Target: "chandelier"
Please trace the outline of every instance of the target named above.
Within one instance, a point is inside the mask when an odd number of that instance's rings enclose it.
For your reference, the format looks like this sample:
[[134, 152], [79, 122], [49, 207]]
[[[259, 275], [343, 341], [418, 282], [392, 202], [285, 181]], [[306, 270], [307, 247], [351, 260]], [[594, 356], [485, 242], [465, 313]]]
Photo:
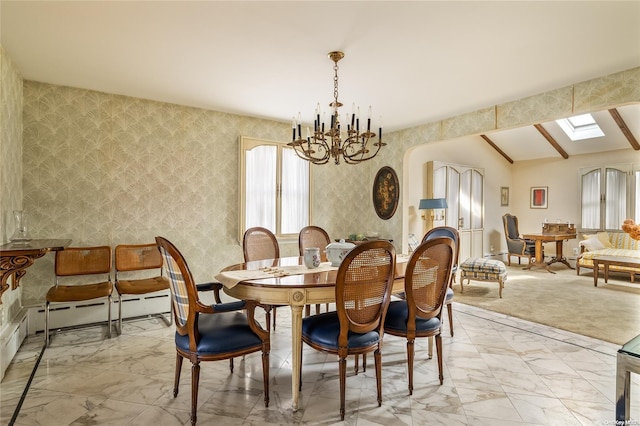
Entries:
[[334, 101], [329, 105], [331, 110], [330, 125], [326, 130], [324, 118], [321, 122], [321, 112], [319, 102], [316, 108], [314, 116], [314, 127], [313, 134], [308, 126], [305, 139], [301, 136], [302, 127], [300, 115], [292, 120], [292, 141], [286, 145], [293, 147], [299, 157], [314, 164], [326, 164], [332, 157], [336, 165], [340, 163], [341, 157], [348, 164], [355, 164], [371, 159], [376, 156], [382, 146], [386, 145], [382, 140], [382, 125], [378, 130], [378, 139], [375, 143], [376, 134], [371, 131], [371, 107], [370, 105], [365, 129], [364, 122], [361, 131], [359, 107], [356, 109], [354, 104], [352, 113], [345, 115], [346, 131], [341, 126], [338, 109], [344, 105], [338, 101], [338, 61], [344, 57], [344, 52], [334, 51], [327, 55], [334, 63]]

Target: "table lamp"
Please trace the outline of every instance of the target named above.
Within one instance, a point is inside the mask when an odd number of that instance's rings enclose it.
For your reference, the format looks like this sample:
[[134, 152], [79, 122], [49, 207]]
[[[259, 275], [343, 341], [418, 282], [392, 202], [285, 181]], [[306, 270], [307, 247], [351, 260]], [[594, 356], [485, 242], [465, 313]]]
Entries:
[[[435, 210], [447, 209], [447, 202], [445, 198], [434, 198], [432, 199], [421, 199], [419, 205], [418, 210], [430, 210], [429, 222], [428, 227], [425, 232], [429, 230], [433, 227], [433, 223], [436, 218]], [[422, 215], [423, 220], [427, 220], [427, 216], [425, 212]], [[444, 219], [444, 215], [442, 215], [442, 218], [438, 215], [438, 220]]]

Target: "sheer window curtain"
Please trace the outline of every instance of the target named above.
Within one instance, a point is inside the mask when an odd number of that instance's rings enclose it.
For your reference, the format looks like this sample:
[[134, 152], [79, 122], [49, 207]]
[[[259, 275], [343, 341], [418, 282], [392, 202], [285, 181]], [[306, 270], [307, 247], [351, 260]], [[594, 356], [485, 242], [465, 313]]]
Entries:
[[266, 228], [276, 233], [276, 184], [277, 150], [277, 146], [262, 145], [246, 151], [246, 170], [245, 229], [258, 226]]
[[599, 229], [600, 225], [600, 170], [598, 169], [582, 175], [582, 212], [581, 225], [583, 229]]
[[479, 229], [483, 227], [483, 185], [484, 179], [483, 175], [478, 172], [474, 170], [472, 176], [472, 195], [471, 218], [471, 229]]
[[291, 148], [280, 148], [274, 145], [259, 145], [250, 150], [245, 151], [246, 182], [245, 199], [245, 229], [257, 226], [265, 227], [277, 235], [286, 234], [296, 234], [305, 226], [309, 225], [309, 163], [299, 158]]
[[284, 148], [282, 155], [282, 181], [281, 232], [284, 234], [291, 234], [298, 233], [303, 227], [308, 225], [309, 211], [309, 163], [301, 159], [296, 155], [294, 150], [289, 148]]
[[635, 216], [634, 220], [636, 223], [640, 223], [640, 170], [636, 170], [638, 171], [634, 171], [634, 192], [635, 204], [634, 202], [635, 210]]
[[[638, 215], [638, 203], [632, 204], [634, 199], [637, 200], [638, 187], [629, 179], [628, 172], [623, 168], [606, 167], [581, 171], [582, 215], [582, 229], [591, 230], [597, 230], [601, 229], [613, 231], [619, 231], [621, 225], [626, 218]], [[637, 194], [629, 194], [632, 189]]]
[[627, 177], [625, 172], [617, 169], [606, 168], [606, 191], [605, 214], [605, 229], [612, 230], [619, 230], [627, 215]]

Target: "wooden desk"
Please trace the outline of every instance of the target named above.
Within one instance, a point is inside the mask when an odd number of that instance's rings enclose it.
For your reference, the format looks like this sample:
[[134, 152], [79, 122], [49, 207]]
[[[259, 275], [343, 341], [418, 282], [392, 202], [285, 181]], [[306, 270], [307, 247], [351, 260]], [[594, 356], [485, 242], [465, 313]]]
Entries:
[[[237, 299], [254, 300], [264, 304], [273, 305], [290, 305], [292, 316], [292, 405], [294, 411], [298, 409], [300, 384], [300, 368], [302, 352], [302, 312], [305, 305], [335, 302], [335, 288], [337, 268], [329, 271], [255, 279], [240, 282], [232, 287], [223, 287], [225, 293]], [[288, 257], [282, 258], [237, 264], [224, 268], [222, 272], [233, 270], [259, 270], [266, 267], [275, 267], [303, 265], [303, 257]], [[398, 255], [396, 261], [396, 278], [392, 292], [397, 293], [404, 291], [404, 275], [408, 256]]]
[[[530, 263], [525, 269], [530, 269], [535, 266], [539, 266], [544, 268], [551, 273], [556, 273], [549, 269], [549, 265], [558, 262], [562, 263], [571, 269], [574, 269], [563, 255], [563, 241], [576, 238], [576, 233], [556, 232], [542, 232], [544, 233], [527, 234], [523, 234], [523, 238], [528, 239], [535, 240], [535, 262]], [[543, 242], [552, 242], [556, 241], [556, 254], [549, 262], [545, 263], [542, 254], [542, 246]]]
[[10, 276], [14, 276], [12, 290], [15, 290], [19, 285], [20, 280], [26, 273], [26, 269], [33, 264], [35, 260], [43, 256], [48, 252], [61, 250], [70, 245], [71, 239], [37, 239], [24, 242], [16, 242], [4, 244], [0, 246], [0, 305], [2, 302], [2, 295], [9, 287], [7, 283]]

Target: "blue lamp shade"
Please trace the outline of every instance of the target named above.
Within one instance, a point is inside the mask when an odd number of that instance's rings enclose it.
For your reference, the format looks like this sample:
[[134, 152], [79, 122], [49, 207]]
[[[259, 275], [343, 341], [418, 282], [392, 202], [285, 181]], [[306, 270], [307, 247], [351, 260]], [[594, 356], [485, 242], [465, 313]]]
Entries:
[[421, 199], [419, 205], [419, 210], [447, 209], [447, 203], [445, 198], [436, 198], [434, 199]]

